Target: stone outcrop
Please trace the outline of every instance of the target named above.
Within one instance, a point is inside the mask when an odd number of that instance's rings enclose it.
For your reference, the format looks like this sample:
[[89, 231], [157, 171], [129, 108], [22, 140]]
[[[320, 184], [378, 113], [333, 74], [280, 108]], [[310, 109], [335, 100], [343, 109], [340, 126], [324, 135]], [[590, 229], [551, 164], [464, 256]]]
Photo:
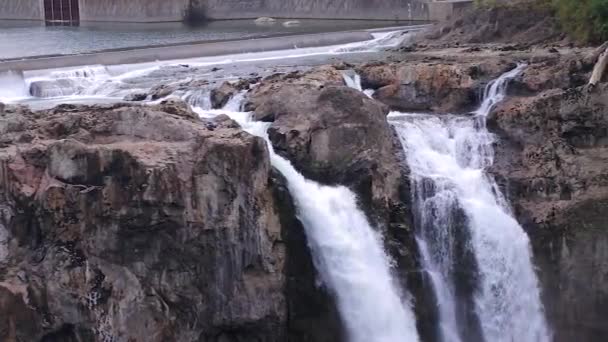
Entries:
[[489, 61], [453, 62], [408, 61], [399, 63], [385, 63], [364, 65], [358, 68], [364, 89], [375, 89], [374, 98], [388, 105], [391, 109], [406, 112], [462, 113], [474, 109], [479, 101], [479, 94], [485, 83], [503, 72], [514, 64], [498, 59], [494, 59]]
[[386, 120], [387, 107], [358, 91], [345, 86], [340, 71], [328, 67], [294, 79], [293, 75], [282, 76], [278, 79], [270, 78], [262, 82], [249, 97], [248, 107], [254, 110], [254, 115], [257, 119], [271, 122], [268, 132], [276, 152], [285, 156], [307, 177], [325, 184], [340, 184], [350, 186], [360, 194], [361, 200], [368, 200], [386, 209], [391, 199], [396, 199], [400, 174], [392, 144], [392, 132]]
[[201, 122], [179, 103], [164, 103], [154, 107], [124, 106], [79, 107], [66, 105], [44, 112], [31, 112], [23, 108], [6, 108], [0, 119], [0, 340], [9, 342], [24, 341], [286, 341], [287, 303], [284, 292], [286, 253], [282, 238], [281, 219], [269, 183], [271, 171], [265, 143], [233, 126], [229, 120]]
[[[608, 271], [608, 222], [605, 215], [608, 210], [608, 84], [603, 83], [591, 93], [584, 87], [567, 87], [563, 89], [548, 89], [535, 96], [509, 98], [496, 109], [490, 118], [490, 128], [499, 134], [495, 167], [494, 171], [508, 196], [519, 219], [531, 236], [548, 318], [555, 333], [555, 341], [601, 341], [608, 333], [604, 323], [608, 313], [604, 304], [608, 299], [607, 277]], [[531, 66], [527, 73], [568, 82], [557, 75], [550, 76], [542, 72], [543, 68]], [[528, 87], [551, 83], [527, 81]], [[576, 72], [569, 72], [571, 76], [578, 77]]]

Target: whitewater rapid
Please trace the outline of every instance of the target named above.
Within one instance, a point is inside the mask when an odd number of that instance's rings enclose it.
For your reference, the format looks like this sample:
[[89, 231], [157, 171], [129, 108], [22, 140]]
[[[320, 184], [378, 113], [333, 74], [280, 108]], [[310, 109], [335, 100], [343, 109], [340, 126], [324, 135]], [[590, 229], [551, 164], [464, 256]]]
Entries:
[[414, 342], [419, 341], [414, 315], [410, 304], [400, 291], [391, 274], [391, 263], [383, 248], [383, 241], [370, 224], [362, 210], [358, 207], [356, 195], [344, 186], [325, 186], [307, 179], [298, 172], [288, 160], [275, 153], [267, 135], [268, 123], [252, 121], [250, 113], [239, 112], [244, 92], [240, 93], [230, 100], [222, 110], [208, 110], [194, 108], [202, 118], [211, 118], [219, 114], [226, 114], [239, 123], [245, 131], [265, 139], [270, 153], [271, 164], [286, 178], [289, 190], [296, 205], [298, 218], [303, 224], [315, 266], [325, 287], [331, 292], [335, 299], [350, 342]]
[[476, 286], [472, 300], [484, 340], [488, 342], [551, 342], [551, 335], [545, 319], [538, 282], [534, 269], [529, 238], [513, 216], [495, 181], [486, 171], [493, 163], [493, 137], [486, 127], [486, 117], [495, 105], [504, 99], [508, 82], [519, 74], [525, 66], [521, 65], [490, 83], [485, 90], [483, 103], [470, 117], [443, 115], [410, 114], [394, 112], [389, 115], [389, 121], [395, 127], [407, 157], [407, 163], [410, 169], [417, 221], [417, 237], [425, 271], [429, 274], [438, 304], [440, 320], [439, 325], [442, 342], [466, 342], [466, 327], [461, 324], [455, 290], [455, 275], [459, 250], [456, 246], [459, 239], [468, 238], [467, 245], [474, 257], [474, 264], [465, 267], [477, 267]]
[[120, 101], [129, 94], [146, 93], [152, 87], [159, 84], [178, 84], [192, 79], [192, 75], [202, 70], [198, 77], [203, 79], [215, 77], [210, 73], [203, 72], [211, 67], [239, 66], [246, 67], [252, 63], [269, 61], [290, 60], [315, 56], [332, 56], [372, 52], [398, 46], [411, 37], [411, 32], [415, 32], [419, 27], [407, 28], [408, 34], [403, 30], [369, 32], [374, 39], [367, 41], [321, 47], [303, 48], [239, 54], [144, 63], [106, 66], [102, 65], [93, 65], [78, 67], [31, 71], [0, 73], [0, 102], [9, 103], [18, 103], [43, 99], [52, 104], [69, 102], [74, 103], [80, 101], [93, 102]]

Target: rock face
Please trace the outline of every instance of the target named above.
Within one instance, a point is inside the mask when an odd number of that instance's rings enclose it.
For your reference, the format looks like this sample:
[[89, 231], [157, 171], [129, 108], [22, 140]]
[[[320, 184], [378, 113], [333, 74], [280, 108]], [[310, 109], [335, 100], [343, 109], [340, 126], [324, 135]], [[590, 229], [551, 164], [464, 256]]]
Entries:
[[487, 62], [479, 62], [457, 63], [413, 61], [389, 64], [377, 64], [365, 65], [359, 68], [364, 89], [377, 89], [373, 97], [386, 104], [395, 110], [409, 112], [461, 113], [474, 109], [479, 100], [479, 94], [485, 83], [506, 70], [512, 64], [499, 60], [495, 60]]
[[490, 119], [490, 127], [499, 134], [495, 171], [501, 180], [519, 218], [531, 235], [535, 257], [539, 271], [547, 314], [555, 334], [555, 341], [603, 341], [608, 334], [605, 323], [608, 312], [605, 304], [608, 300], [608, 222], [605, 215], [608, 210], [608, 84], [603, 83], [591, 94], [583, 87], [547, 90], [534, 97], [514, 97], [500, 105]]
[[157, 108], [132, 106], [90, 107], [62, 106], [50, 111], [33, 113], [21, 108], [7, 108], [0, 118], [0, 337], [2, 341], [285, 341], [286, 337], [287, 304], [284, 291], [286, 253], [282, 240], [281, 219], [269, 183], [271, 172], [265, 142], [221, 122], [205, 124], [177, 110], [171, 114], [166, 103]]
[[255, 115], [258, 119], [272, 122], [268, 133], [276, 152], [285, 156], [307, 177], [326, 184], [341, 184], [350, 186], [358, 191], [362, 200], [367, 199], [381, 207], [386, 209], [390, 200], [397, 198], [397, 191], [400, 174], [392, 144], [392, 132], [386, 120], [387, 107], [358, 91], [344, 86], [341, 73], [331, 69], [310, 74], [307, 78], [318, 78], [318, 83], [303, 83], [302, 77], [295, 82], [287, 78], [279, 81], [269, 80], [268, 84], [262, 83], [249, 99], [255, 105]]

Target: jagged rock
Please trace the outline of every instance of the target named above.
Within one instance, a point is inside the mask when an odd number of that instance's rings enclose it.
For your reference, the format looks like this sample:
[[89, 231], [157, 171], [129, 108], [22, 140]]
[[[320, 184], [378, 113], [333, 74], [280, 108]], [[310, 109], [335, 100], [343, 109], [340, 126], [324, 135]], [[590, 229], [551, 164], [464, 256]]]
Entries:
[[239, 92], [250, 88], [252, 84], [259, 82], [261, 78], [256, 75], [258, 74], [251, 74], [252, 78], [241, 79], [235, 82], [225, 82], [219, 87], [212, 90], [210, 96], [212, 108], [217, 109], [223, 108], [230, 99]]
[[176, 86], [162, 84], [152, 88], [149, 92], [149, 94], [152, 100], [157, 100], [166, 97], [170, 95], [176, 90]]
[[394, 110], [405, 111], [419, 111], [444, 113], [465, 112], [474, 108], [478, 101], [480, 88], [490, 79], [505, 71], [512, 65], [503, 61], [458, 63], [409, 61], [398, 63], [365, 65], [357, 69], [361, 75], [363, 89], [375, 89], [374, 98], [388, 105]]
[[602, 83], [594, 93], [588, 93], [584, 87], [547, 90], [535, 96], [509, 98], [490, 115], [489, 127], [499, 135], [494, 170], [516, 213], [531, 237], [548, 317], [554, 331], [555, 341], [601, 341], [608, 333], [604, 323], [608, 311], [603, 303], [608, 301], [608, 291], [606, 287], [608, 268], [606, 253], [608, 249], [608, 233], [605, 214], [608, 209], [608, 84]]
[[125, 96], [124, 99], [126, 101], [135, 102], [147, 100], [148, 94], [144, 93], [133, 93]]
[[[8, 111], [0, 116], [1, 135], [11, 139], [7, 146], [0, 145], [0, 305], [0, 340], [5, 341], [228, 341], [252, 340], [281, 342], [286, 340], [287, 314], [285, 286], [285, 252], [282, 240], [281, 217], [269, 185], [271, 170], [265, 142], [238, 129], [221, 125], [210, 131], [203, 123], [161, 111], [163, 107], [130, 106], [119, 104], [106, 106], [64, 106], [43, 112], [32, 112], [25, 109]], [[37, 139], [24, 143], [13, 138], [28, 133]]]
[[194, 112], [192, 110], [190, 106], [182, 100], [177, 98], [172, 98], [160, 102], [160, 104], [151, 107], [160, 111], [180, 116], [186, 118], [194, 120], [198, 120], [198, 115]]
[[221, 86], [212, 90], [210, 95], [211, 103], [213, 109], [220, 109], [226, 105], [232, 96], [233, 97], [237, 92], [238, 94], [239, 88], [235, 84], [228, 82], [224, 82]]

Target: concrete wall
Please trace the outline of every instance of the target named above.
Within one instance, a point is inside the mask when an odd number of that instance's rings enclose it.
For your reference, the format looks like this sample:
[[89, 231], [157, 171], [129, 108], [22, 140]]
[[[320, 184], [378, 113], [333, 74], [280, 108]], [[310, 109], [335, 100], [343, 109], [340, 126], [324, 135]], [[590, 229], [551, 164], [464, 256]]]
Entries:
[[221, 19], [248, 18], [253, 18], [261, 16], [284, 17], [314, 18], [351, 19], [418, 20], [429, 20], [426, 1], [422, 0], [205, 0], [210, 17]]
[[[363, 19], [404, 20], [440, 20], [450, 16], [461, 7], [470, 5], [471, 0], [456, 0], [436, 2], [429, 0], [192, 0], [207, 8], [208, 17], [215, 19], [240, 19], [264, 16], [291, 18]], [[81, 21], [161, 22], [166, 21], [181, 21], [190, 0], [80, 0]], [[0, 18], [9, 19], [43, 19], [42, 0], [0, 0]]]
[[[188, 0], [80, 0], [80, 12], [82, 21], [114, 21], [137, 22], [153, 22], [176, 21], [181, 21]], [[12, 0], [2, 0], [6, 2]]]
[[44, 20], [43, 9], [42, 4], [42, 0], [0, 0], [0, 19], [8, 19], [31, 20]]

